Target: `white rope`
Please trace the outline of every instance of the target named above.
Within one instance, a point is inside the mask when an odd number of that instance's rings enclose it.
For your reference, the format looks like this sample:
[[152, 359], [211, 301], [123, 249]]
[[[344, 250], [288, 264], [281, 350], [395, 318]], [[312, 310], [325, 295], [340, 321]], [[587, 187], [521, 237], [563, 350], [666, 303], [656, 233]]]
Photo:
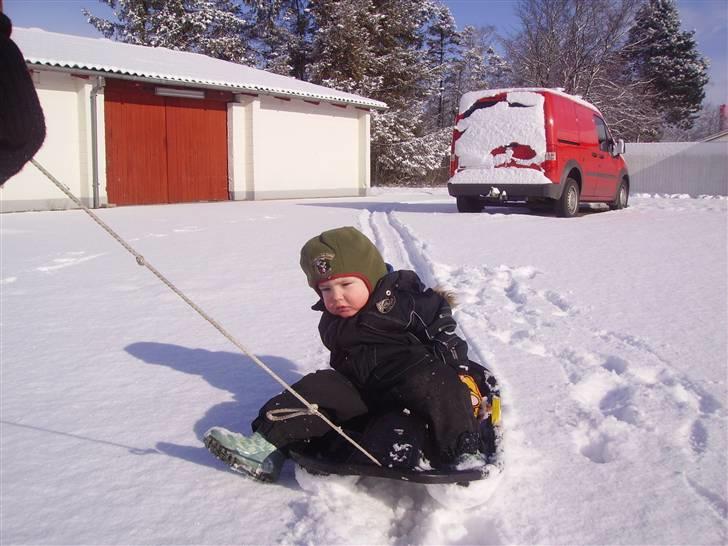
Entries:
[[101, 227], [134, 256], [138, 264], [147, 268], [161, 281], [215, 328], [227, 339], [295, 397], [308, 408], [310, 414], [318, 416], [328, 425], [378, 466], [382, 466], [379, 461], [359, 444], [344, 432], [342, 428], [335, 424], [324, 415], [318, 411], [318, 405], [310, 403], [290, 386], [256, 356], [249, 351], [215, 320], [200, 308], [154, 267], [150, 264], [111, 228], [87, 207], [47, 170], [34, 159], [30, 161], [57, 187], [70, 199], [85, 212]]
[[306, 410], [302, 408], [281, 408], [277, 409], [266, 411], [266, 418], [271, 421], [282, 421], [297, 417], [305, 416], [313, 414], [311, 410]]

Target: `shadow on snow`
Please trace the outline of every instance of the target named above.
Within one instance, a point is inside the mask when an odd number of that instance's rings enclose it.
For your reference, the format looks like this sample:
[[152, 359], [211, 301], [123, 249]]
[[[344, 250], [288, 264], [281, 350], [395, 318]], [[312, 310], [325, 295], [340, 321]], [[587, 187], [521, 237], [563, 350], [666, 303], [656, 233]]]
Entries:
[[[204, 434], [211, 426], [220, 426], [246, 434], [250, 432], [250, 423], [257, 414], [259, 409], [269, 398], [283, 389], [248, 357], [240, 353], [188, 348], [177, 345], [152, 342], [138, 342], [126, 346], [125, 350], [134, 357], [149, 364], [165, 366], [186, 374], [200, 376], [212, 386], [229, 392], [233, 399], [212, 406], [193, 426], [196, 437], [200, 440], [199, 445], [190, 446], [161, 442], [156, 443], [157, 450], [168, 455], [198, 464], [215, 468], [227, 468], [210, 454], [201, 442]], [[291, 384], [301, 377], [295, 369], [293, 362], [283, 358], [272, 356], [260, 356], [261, 360], [287, 383]]]

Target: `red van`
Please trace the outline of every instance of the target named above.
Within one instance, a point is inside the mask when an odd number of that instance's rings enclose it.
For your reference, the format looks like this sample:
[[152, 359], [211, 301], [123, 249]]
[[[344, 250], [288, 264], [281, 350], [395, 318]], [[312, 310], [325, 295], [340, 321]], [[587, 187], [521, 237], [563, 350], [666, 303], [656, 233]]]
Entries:
[[450, 195], [456, 197], [459, 212], [480, 212], [486, 204], [526, 203], [533, 210], [552, 206], [558, 216], [571, 217], [578, 213], [579, 203], [605, 202], [613, 209], [626, 208], [629, 195], [629, 176], [623, 156], [625, 148], [623, 140], [614, 141], [602, 115], [596, 107], [579, 98], [554, 89], [534, 88], [471, 91], [462, 97], [453, 135], [448, 190]]

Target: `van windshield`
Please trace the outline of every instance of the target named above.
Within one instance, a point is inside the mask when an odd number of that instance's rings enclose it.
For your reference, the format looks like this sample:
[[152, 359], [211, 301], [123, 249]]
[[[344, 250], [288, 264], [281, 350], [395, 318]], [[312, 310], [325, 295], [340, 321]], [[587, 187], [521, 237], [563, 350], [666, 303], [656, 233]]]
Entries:
[[600, 150], [605, 151], [609, 151], [609, 142], [610, 138], [609, 136], [607, 127], [604, 121], [598, 116], [594, 116]]

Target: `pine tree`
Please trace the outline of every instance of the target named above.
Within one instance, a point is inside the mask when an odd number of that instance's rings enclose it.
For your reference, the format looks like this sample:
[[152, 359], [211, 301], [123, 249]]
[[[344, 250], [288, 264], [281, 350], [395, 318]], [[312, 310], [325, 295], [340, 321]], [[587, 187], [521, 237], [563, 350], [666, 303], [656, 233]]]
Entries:
[[225, 60], [249, 64], [255, 62], [255, 54], [247, 45], [251, 27], [244, 17], [240, 6], [231, 0], [100, 0], [114, 10], [117, 21], [111, 21], [95, 16], [84, 8], [83, 12], [89, 22], [107, 37], [121, 42], [195, 52]]
[[411, 184], [423, 183], [428, 175], [440, 169], [448, 154], [451, 129], [438, 127], [433, 121], [427, 108], [428, 102], [439, 94], [441, 67], [437, 58], [428, 57], [426, 41], [428, 29], [446, 24], [448, 19], [447, 9], [430, 0], [377, 0], [375, 4], [380, 30], [374, 38], [377, 70], [381, 77], [380, 98], [390, 105], [390, 111], [373, 115], [372, 132], [373, 156], [375, 179], [384, 182]]
[[438, 84], [432, 99], [435, 106], [430, 110], [434, 111], [435, 118], [433, 125], [439, 129], [450, 124], [450, 113], [447, 107], [447, 99], [446, 80], [452, 71], [453, 58], [458, 54], [459, 38], [454, 19], [448, 8], [442, 5], [436, 5], [433, 11], [433, 19], [427, 30], [425, 44], [427, 57], [431, 66], [431, 70], [438, 80]]
[[436, 96], [440, 73], [425, 49], [426, 31], [441, 12], [435, 2], [427, 0], [318, 0], [309, 5], [317, 27], [312, 48], [314, 60], [311, 65], [311, 81], [373, 98], [388, 103], [388, 111], [372, 113], [371, 137], [373, 176], [375, 183], [420, 183], [426, 175], [439, 167], [446, 155], [449, 138], [437, 127], [431, 125], [426, 105], [432, 96]]
[[685, 129], [690, 128], [705, 96], [704, 87], [708, 83], [707, 62], [698, 52], [693, 31], [681, 31], [678, 11], [673, 0], [648, 0], [638, 12], [634, 23], [629, 33], [629, 43], [625, 48], [625, 55], [635, 80], [647, 81], [654, 96], [652, 104], [663, 113], [667, 123]]
[[378, 18], [372, 0], [319, 0], [311, 5], [311, 11], [315, 20], [316, 30], [312, 46], [313, 61], [310, 68], [312, 81], [346, 91], [358, 93], [380, 99], [381, 83], [375, 49], [375, 36], [379, 29]]
[[312, 60], [312, 44], [315, 31], [315, 23], [307, 0], [245, 0], [252, 10], [254, 37], [261, 60], [259, 67], [272, 72], [296, 78], [303, 81], [309, 81], [310, 64]]

